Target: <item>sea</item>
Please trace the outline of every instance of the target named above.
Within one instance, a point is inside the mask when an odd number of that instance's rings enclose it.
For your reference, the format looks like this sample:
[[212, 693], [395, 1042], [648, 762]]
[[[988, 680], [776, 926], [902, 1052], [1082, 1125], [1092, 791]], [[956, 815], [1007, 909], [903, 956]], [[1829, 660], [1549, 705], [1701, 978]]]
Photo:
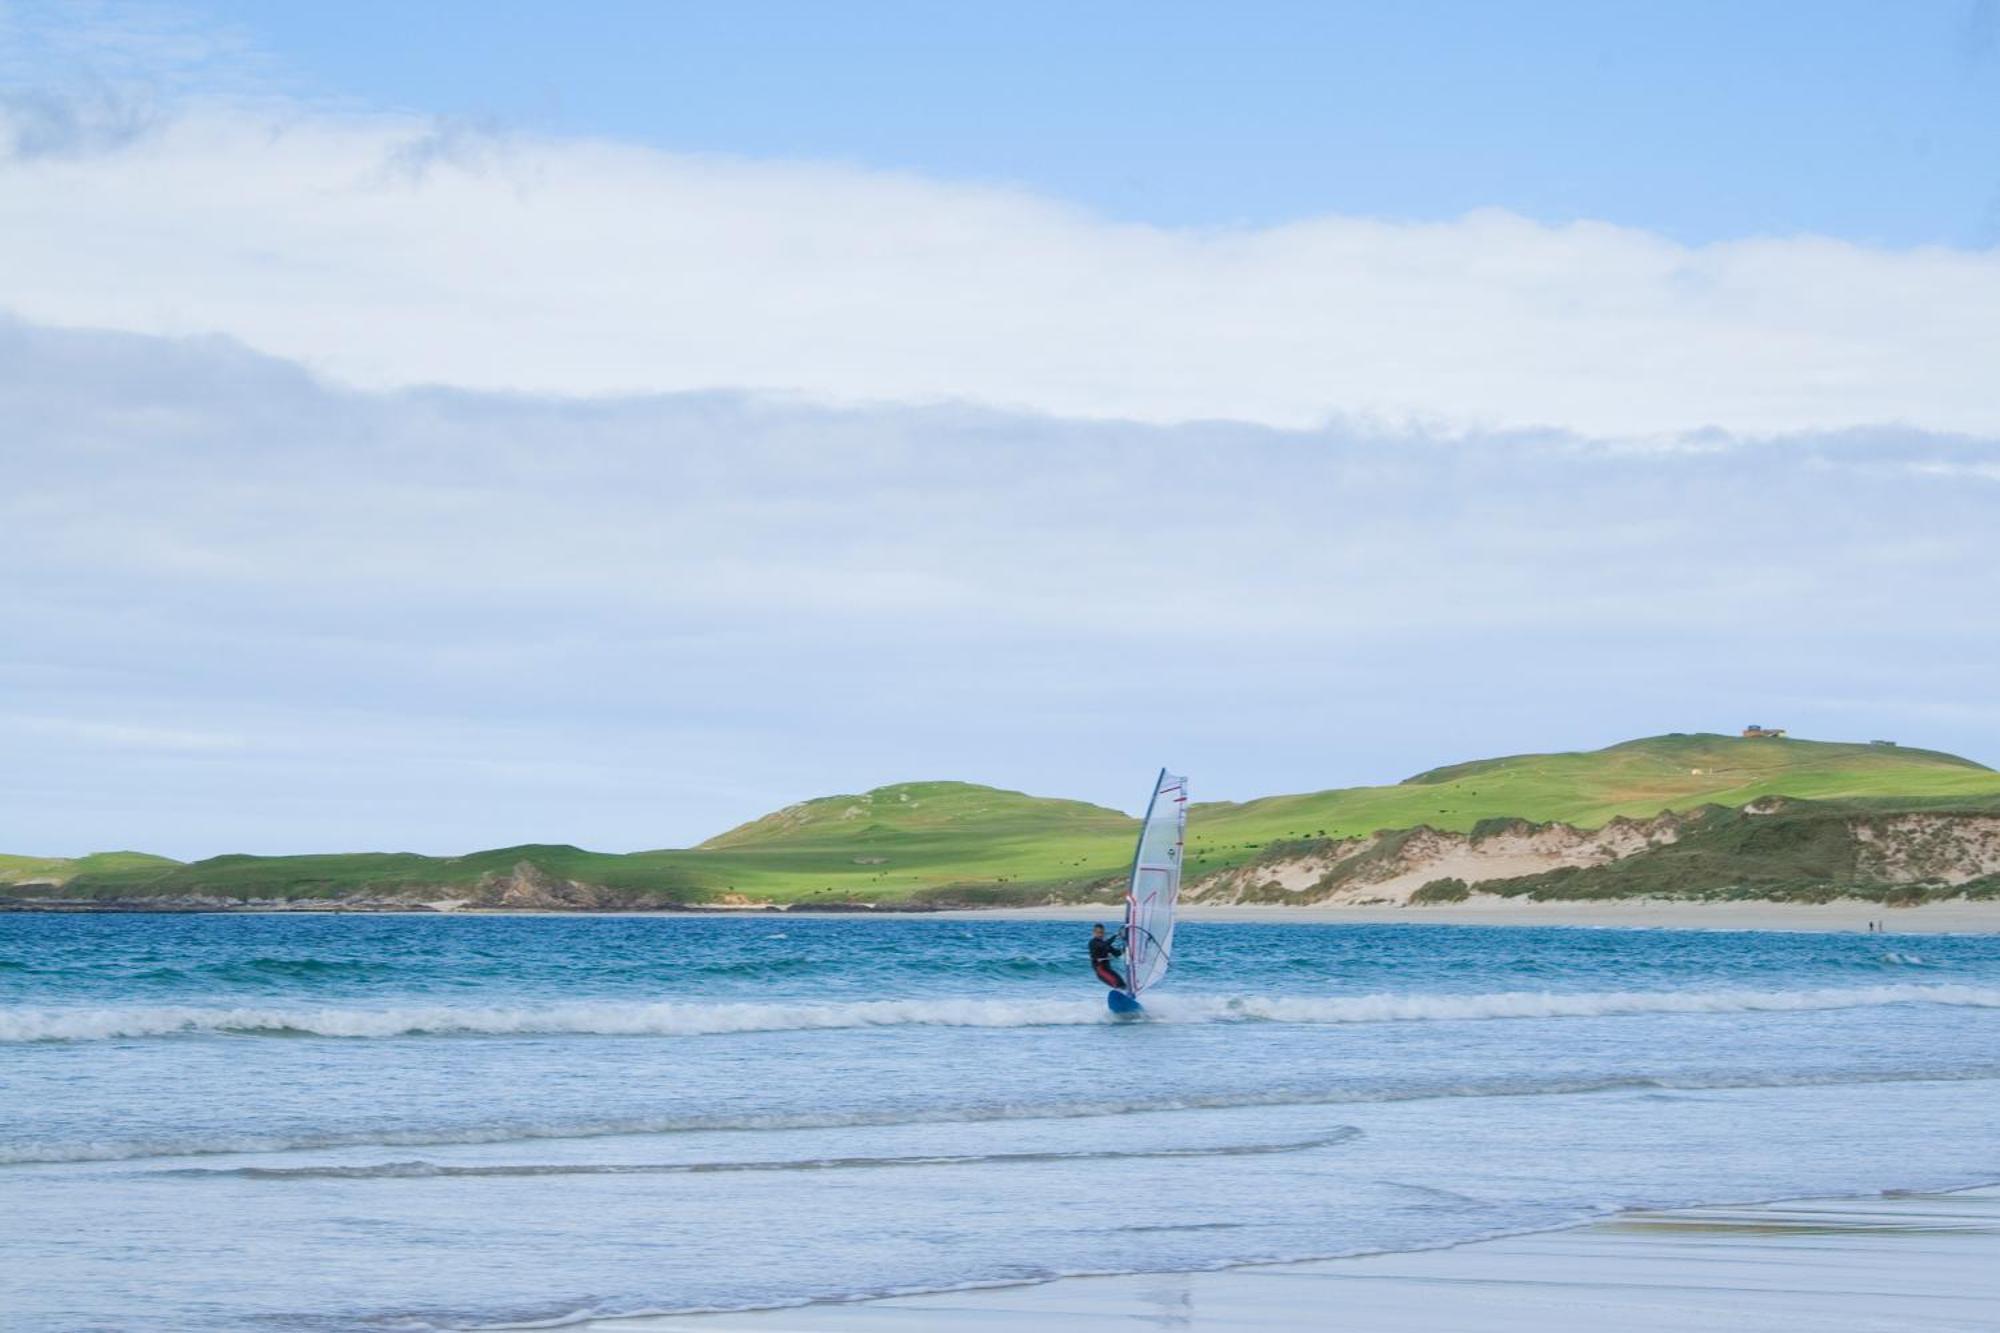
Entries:
[[1113, 1018], [1086, 961], [1087, 922], [947, 917], [817, 917], [748, 913], [716, 916], [0, 915], [0, 1325], [10, 1330], [448, 1330], [551, 1327], [619, 1316], [795, 1305], [1108, 1273], [1179, 1271], [1429, 1247], [1574, 1224], [1621, 1209], [1963, 1187], [2000, 1180], [2000, 936], [1876, 934], [1191, 922], [1179, 931], [1174, 969], [1137, 1020]]

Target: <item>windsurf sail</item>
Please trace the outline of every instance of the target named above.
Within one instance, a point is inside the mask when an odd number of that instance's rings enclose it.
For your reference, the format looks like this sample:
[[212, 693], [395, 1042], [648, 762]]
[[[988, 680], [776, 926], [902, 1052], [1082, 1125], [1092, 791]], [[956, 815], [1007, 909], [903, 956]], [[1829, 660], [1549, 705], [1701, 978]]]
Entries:
[[1127, 898], [1125, 922], [1128, 991], [1135, 996], [1162, 980], [1171, 966], [1175, 916], [1181, 877], [1187, 798], [1187, 779], [1161, 770], [1140, 831]]

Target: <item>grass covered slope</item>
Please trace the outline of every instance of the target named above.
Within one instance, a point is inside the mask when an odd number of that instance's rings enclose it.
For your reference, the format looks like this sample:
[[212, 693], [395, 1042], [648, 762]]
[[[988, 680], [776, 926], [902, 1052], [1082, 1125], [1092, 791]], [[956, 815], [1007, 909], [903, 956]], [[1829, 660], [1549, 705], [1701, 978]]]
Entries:
[[[525, 845], [446, 859], [399, 852], [272, 857], [224, 856], [191, 863], [104, 869], [72, 878], [60, 891], [64, 898], [116, 900], [184, 898], [271, 899], [471, 899], [493, 905], [572, 906], [770, 902], [841, 905], [911, 900], [956, 902], [1017, 901], [1027, 885], [1038, 895], [1083, 889], [1124, 870], [1138, 821], [1103, 807], [956, 782], [905, 783], [861, 794], [822, 798], [786, 808], [688, 849], [607, 855], [564, 845]], [[565, 883], [588, 885], [602, 893], [566, 893]]]
[[1766, 799], [1743, 808], [1708, 807], [1692, 815], [1675, 840], [1602, 865], [1558, 868], [1544, 873], [1477, 884], [1480, 893], [1548, 900], [1645, 897], [1820, 902], [1851, 896], [1899, 906], [1957, 897], [2000, 899], [2000, 794], [1924, 801]]
[[1211, 869], [1238, 864], [1273, 843], [1306, 839], [1355, 837], [1381, 830], [1424, 827], [1468, 833], [1483, 820], [1505, 818], [1597, 828], [1617, 817], [1644, 818], [1666, 811], [1689, 811], [1708, 805], [1738, 807], [1771, 795], [1824, 800], [1883, 797], [1914, 800], [2000, 794], [2000, 773], [1952, 754], [1899, 747], [1803, 740], [1754, 740], [1711, 734], [1673, 734], [1622, 743], [1595, 751], [1526, 755], [1470, 762], [1421, 773], [1394, 786], [1351, 788], [1233, 803], [1196, 804], [1190, 809], [1192, 862]]
[[81, 874], [130, 871], [162, 871], [181, 864], [168, 858], [138, 852], [118, 851], [89, 854], [75, 858], [50, 858], [0, 854], [0, 885], [31, 883], [61, 884]]
[[[420, 900], [478, 896], [485, 888], [497, 899], [523, 878], [538, 883], [579, 882], [611, 891], [595, 900], [578, 899], [575, 906], [610, 906], [622, 899], [638, 902], [698, 902], [716, 895], [718, 884], [699, 867], [681, 864], [690, 854], [677, 852], [624, 854], [595, 853], [567, 845], [524, 845], [447, 858], [407, 853], [353, 853], [269, 857], [229, 855], [161, 867], [129, 866], [80, 874], [60, 888], [63, 898], [111, 900], [214, 898], [241, 900]], [[523, 906], [555, 906], [559, 903], [524, 901]]]
[[[487, 905], [596, 907], [758, 902], [808, 905], [994, 903], [1112, 897], [1129, 861], [1137, 820], [1105, 807], [956, 782], [921, 782], [800, 802], [688, 848], [608, 855], [564, 845], [526, 845], [445, 858], [396, 853], [270, 857], [224, 856], [185, 865], [126, 852], [68, 862], [60, 891], [17, 889], [17, 895], [124, 901], [188, 898], [338, 900], [466, 899]], [[1956, 756], [1921, 750], [1799, 740], [1747, 740], [1716, 735], [1668, 735], [1586, 752], [1514, 756], [1437, 769], [1396, 784], [1191, 807], [1189, 875], [1194, 878], [1268, 858], [1281, 847], [1418, 827], [1462, 833], [1495, 818], [1597, 827], [1616, 817], [1744, 805], [1765, 796], [1920, 805], [2000, 799], [2000, 773]], [[57, 863], [8, 857], [4, 867]]]
[[1078, 887], [1124, 870], [1138, 822], [1122, 812], [1081, 802], [1039, 797], [959, 781], [897, 784], [857, 795], [821, 798], [785, 808], [704, 842], [690, 854], [717, 868], [736, 892], [797, 900], [900, 897], [949, 888], [960, 901], [1005, 894], [1010, 885], [1054, 889]]

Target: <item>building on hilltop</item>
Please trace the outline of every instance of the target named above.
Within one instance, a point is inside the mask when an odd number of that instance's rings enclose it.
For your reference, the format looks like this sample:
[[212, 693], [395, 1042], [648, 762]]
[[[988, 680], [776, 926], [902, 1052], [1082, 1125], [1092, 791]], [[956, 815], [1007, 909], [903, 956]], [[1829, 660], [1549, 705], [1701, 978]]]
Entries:
[[1782, 739], [1787, 735], [1784, 728], [1767, 728], [1757, 724], [1752, 724], [1743, 728], [1741, 734], [1742, 738], [1761, 739]]

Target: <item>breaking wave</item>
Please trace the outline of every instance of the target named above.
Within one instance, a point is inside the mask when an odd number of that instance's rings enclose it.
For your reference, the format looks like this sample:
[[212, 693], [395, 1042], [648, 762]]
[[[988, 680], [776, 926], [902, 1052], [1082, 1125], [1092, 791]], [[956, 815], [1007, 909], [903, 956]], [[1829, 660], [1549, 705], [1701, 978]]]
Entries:
[[[1008, 1028], [1096, 1024], [1117, 1021], [1095, 1000], [976, 1000], [940, 998], [818, 1003], [571, 1001], [538, 1006], [202, 1006], [0, 1007], [0, 1042], [80, 1041], [209, 1035], [318, 1037], [351, 1039], [426, 1036], [689, 1036], [801, 1030], [917, 1026]], [[1789, 990], [1721, 989], [1670, 991], [1548, 992], [1514, 991], [1457, 995], [1384, 993], [1346, 997], [1174, 996], [1148, 1000], [1147, 1013], [1154, 1021], [1172, 1023], [1256, 1022], [1310, 1024], [1572, 1018], [1651, 1014], [1817, 1011], [1905, 1004], [2000, 1008], [2000, 989], [1964, 984], [1907, 984]]]
[[[0, 1147], [0, 1165], [130, 1161], [157, 1158], [279, 1153], [369, 1147], [435, 1147], [661, 1135], [985, 1124], [1037, 1120], [1081, 1120], [1259, 1108], [1364, 1105], [1441, 1099], [1567, 1096], [1654, 1090], [1711, 1091], [1885, 1084], [2000, 1081], [2000, 1064], [1968, 1067], [1751, 1075], [1648, 1075], [1419, 1080], [1374, 1087], [1306, 1087], [1075, 1101], [1020, 1102], [794, 1112], [733, 1112], [400, 1128], [383, 1127], [285, 1134], [215, 1133], [117, 1139], [33, 1141]], [[1351, 1128], [1342, 1126], [1335, 1139], [1347, 1137]]]
[[158, 1173], [177, 1176], [226, 1176], [250, 1179], [396, 1179], [816, 1171], [936, 1166], [1032, 1164], [1078, 1160], [1165, 1159], [1254, 1156], [1299, 1152], [1330, 1146], [1358, 1137], [1360, 1129], [1341, 1125], [1335, 1131], [1300, 1140], [1265, 1143], [1121, 1150], [1061, 1150], [886, 1156], [852, 1156], [646, 1163], [525, 1164], [468, 1165], [442, 1164], [419, 1160], [362, 1165], [322, 1165], [294, 1167], [181, 1168]]

